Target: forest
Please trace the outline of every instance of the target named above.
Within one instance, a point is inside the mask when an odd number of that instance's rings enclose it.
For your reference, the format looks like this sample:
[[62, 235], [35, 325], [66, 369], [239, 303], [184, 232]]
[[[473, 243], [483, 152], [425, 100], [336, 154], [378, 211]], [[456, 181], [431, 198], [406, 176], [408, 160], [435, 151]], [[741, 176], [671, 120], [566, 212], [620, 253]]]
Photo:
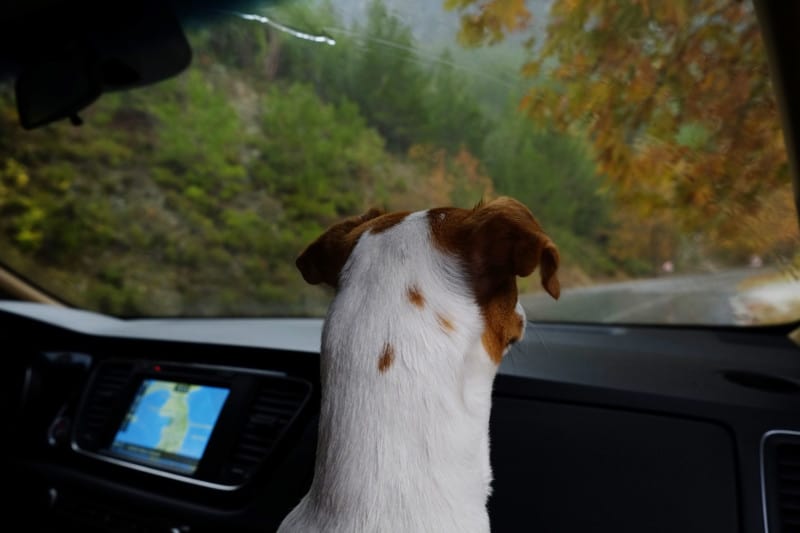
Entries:
[[[662, 274], [661, 265], [670, 260], [681, 273], [745, 266], [753, 255], [783, 268], [796, 264], [799, 239], [783, 139], [754, 15], [744, 3], [701, 0], [701, 14], [688, 13], [687, 2], [553, 0], [544, 34], [531, 31], [532, 15], [521, 0], [445, 0], [442, 8], [461, 17], [458, 40], [420, 43], [411, 26], [380, 0], [370, 1], [364, 20], [343, 20], [331, 1], [270, 7], [265, 13], [280, 24], [263, 24], [228, 13], [212, 24], [186, 27], [194, 54], [191, 67], [174, 79], [148, 88], [105, 94], [82, 114], [83, 126], [60, 123], [29, 132], [19, 128], [12, 84], [0, 84], [0, 261], [62, 298], [81, 307], [121, 316], [321, 316], [332, 292], [304, 284], [293, 263], [302, 248], [334, 221], [376, 206], [389, 210], [413, 210], [444, 205], [467, 207], [499, 195], [512, 195], [528, 205], [562, 251], [562, 285], [574, 287]], [[331, 37], [335, 45], [300, 38], [283, 27]], [[540, 290], [533, 279], [520, 281], [523, 292]]]

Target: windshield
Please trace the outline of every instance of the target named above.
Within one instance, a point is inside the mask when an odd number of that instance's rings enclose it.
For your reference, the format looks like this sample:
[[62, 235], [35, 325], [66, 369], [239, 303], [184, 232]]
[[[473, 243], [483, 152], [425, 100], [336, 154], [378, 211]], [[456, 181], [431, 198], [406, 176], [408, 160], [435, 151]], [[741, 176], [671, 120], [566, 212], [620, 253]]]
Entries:
[[185, 27], [193, 50], [192, 66], [174, 79], [149, 87], [104, 95], [82, 113], [83, 126], [62, 122], [28, 132], [19, 128], [11, 83], [0, 87], [0, 262], [77, 307], [122, 316], [323, 316], [332, 296], [331, 290], [305, 284], [293, 263], [302, 249], [332, 223], [376, 205], [387, 210], [414, 210], [446, 205], [468, 207], [500, 195], [511, 195], [529, 206], [561, 251], [562, 298], [554, 303], [543, 292], [535, 276], [520, 280], [521, 299], [530, 319], [591, 322], [754, 325], [800, 320], [798, 222], [778, 114], [754, 10], [748, 2], [703, 0], [692, 2], [438, 0], [342, 0], [253, 5], [245, 12], [218, 12], [213, 23]]

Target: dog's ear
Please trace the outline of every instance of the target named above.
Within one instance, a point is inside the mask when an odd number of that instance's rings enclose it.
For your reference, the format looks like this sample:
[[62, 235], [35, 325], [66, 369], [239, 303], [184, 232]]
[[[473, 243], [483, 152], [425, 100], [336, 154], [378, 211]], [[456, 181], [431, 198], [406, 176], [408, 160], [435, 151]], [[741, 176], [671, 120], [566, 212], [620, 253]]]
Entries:
[[549, 237], [542, 232], [536, 232], [532, 235], [527, 236], [525, 241], [519, 244], [516, 251], [516, 264], [519, 269], [517, 275], [522, 276], [530, 275], [536, 267], [538, 261], [541, 283], [544, 289], [555, 299], [560, 298], [560, 282], [557, 276], [557, 272], [560, 261], [560, 256], [556, 246]]
[[542, 287], [556, 300], [560, 295], [560, 284], [557, 274], [560, 258], [556, 245], [544, 232], [529, 210], [522, 204], [510, 198], [501, 198], [484, 206], [477, 207], [474, 214], [475, 223], [470, 239], [473, 243], [473, 260], [482, 276], [499, 281], [505, 276], [529, 276], [539, 266]]
[[313, 284], [326, 283], [335, 289], [338, 285], [339, 275], [358, 239], [360, 232], [353, 231], [366, 222], [380, 216], [383, 212], [374, 208], [361, 215], [350, 217], [335, 224], [328, 229], [302, 252], [296, 260], [296, 265], [306, 282]]

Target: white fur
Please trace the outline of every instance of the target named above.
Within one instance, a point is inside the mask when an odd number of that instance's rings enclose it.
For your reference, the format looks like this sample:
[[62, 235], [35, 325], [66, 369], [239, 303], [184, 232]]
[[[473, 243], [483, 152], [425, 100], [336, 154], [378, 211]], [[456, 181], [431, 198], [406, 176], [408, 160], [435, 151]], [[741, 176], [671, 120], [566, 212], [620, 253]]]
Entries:
[[[457, 259], [438, 250], [432, 242], [426, 212], [417, 212], [386, 231], [375, 234], [365, 233], [356, 245], [341, 274], [338, 293], [330, 306], [323, 331], [321, 361], [322, 400], [315, 476], [309, 492], [282, 523], [279, 533], [359, 533], [363, 532], [442, 533], [488, 532], [490, 528], [486, 505], [492, 479], [488, 431], [492, 385], [497, 369], [482, 345], [483, 320]], [[381, 374], [377, 364], [386, 342], [394, 348], [394, 363]], [[408, 298], [408, 287], [418, 287], [425, 300], [423, 308], [413, 305]], [[449, 319], [455, 330], [446, 333], [437, 321], [437, 313]]]

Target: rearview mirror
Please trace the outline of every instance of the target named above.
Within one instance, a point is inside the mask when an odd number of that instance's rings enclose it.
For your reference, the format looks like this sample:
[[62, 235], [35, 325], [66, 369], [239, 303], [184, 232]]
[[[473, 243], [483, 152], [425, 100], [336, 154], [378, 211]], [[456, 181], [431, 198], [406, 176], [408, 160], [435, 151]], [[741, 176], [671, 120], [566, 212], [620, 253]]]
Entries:
[[75, 124], [80, 123], [77, 114], [96, 100], [105, 92], [128, 89], [153, 84], [173, 76], [184, 70], [191, 63], [191, 49], [177, 16], [171, 11], [168, 2], [147, 1], [126, 4], [125, 12], [110, 10], [101, 14], [80, 3], [51, 15], [62, 20], [51, 20], [43, 24], [36, 35], [31, 36], [30, 51], [22, 62], [15, 86], [17, 109], [21, 125], [26, 129], [32, 129], [70, 117]]

